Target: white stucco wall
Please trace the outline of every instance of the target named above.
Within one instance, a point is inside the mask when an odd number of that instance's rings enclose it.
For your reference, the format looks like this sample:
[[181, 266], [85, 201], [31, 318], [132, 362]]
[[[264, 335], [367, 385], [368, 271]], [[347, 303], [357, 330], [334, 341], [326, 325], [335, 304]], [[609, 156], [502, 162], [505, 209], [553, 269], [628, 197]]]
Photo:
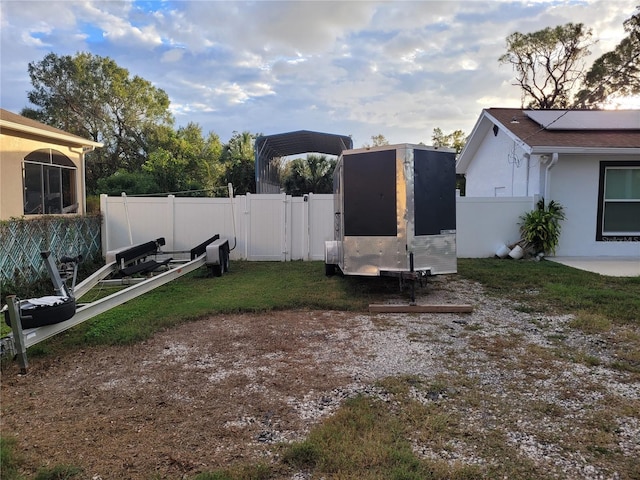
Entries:
[[558, 202], [564, 207], [566, 219], [562, 224], [561, 236], [556, 256], [636, 256], [640, 257], [640, 242], [616, 242], [596, 241], [599, 175], [599, 162], [609, 160], [620, 160], [626, 157], [561, 155], [558, 162], [550, 171], [550, 198]]
[[473, 197], [508, 197], [529, 196], [538, 193], [531, 190], [532, 180], [537, 184], [537, 172], [531, 169], [531, 161], [522, 149], [509, 137], [503, 131], [499, 131], [496, 137], [491, 129], [485, 136], [473, 160], [468, 167], [466, 174], [466, 196]]

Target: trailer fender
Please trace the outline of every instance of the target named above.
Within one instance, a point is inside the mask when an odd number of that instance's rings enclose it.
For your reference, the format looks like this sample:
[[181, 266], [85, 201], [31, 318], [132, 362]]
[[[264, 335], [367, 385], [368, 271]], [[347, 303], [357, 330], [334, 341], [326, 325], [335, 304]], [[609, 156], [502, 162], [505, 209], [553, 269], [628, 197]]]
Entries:
[[324, 256], [325, 264], [336, 265], [339, 263], [338, 246], [338, 241], [325, 241], [325, 249]]
[[336, 272], [336, 268], [339, 262], [339, 254], [338, 241], [325, 241], [325, 250], [324, 254], [325, 264], [325, 274], [328, 276], [334, 275]]
[[220, 276], [224, 273], [229, 271], [229, 257], [230, 251], [228, 239], [218, 239], [206, 246], [206, 256], [205, 265], [211, 269], [214, 276]]

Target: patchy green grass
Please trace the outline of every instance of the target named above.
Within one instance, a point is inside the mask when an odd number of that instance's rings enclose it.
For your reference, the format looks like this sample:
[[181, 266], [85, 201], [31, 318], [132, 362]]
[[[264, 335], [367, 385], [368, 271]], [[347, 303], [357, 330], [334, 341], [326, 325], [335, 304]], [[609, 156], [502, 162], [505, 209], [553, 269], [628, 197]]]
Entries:
[[22, 462], [22, 460], [16, 447], [16, 439], [12, 437], [0, 436], [0, 477], [4, 480], [19, 480], [23, 477], [19, 476], [18, 469]]
[[[605, 473], [616, 473], [622, 478], [640, 478], [636, 459], [624, 455], [616, 443], [619, 417], [637, 418], [640, 405], [637, 400], [621, 402], [618, 397], [607, 396], [606, 387], [594, 384], [592, 390], [602, 396], [587, 411], [576, 413], [562, 406], [576, 394], [570, 384], [557, 395], [557, 401], [539, 397], [533, 386], [529, 402], [518, 402], [504, 379], [495, 388], [506, 388], [502, 396], [462, 370], [430, 379], [415, 377], [393, 377], [377, 384], [386, 396], [359, 396], [344, 403], [334, 415], [315, 427], [303, 441], [277, 447], [272, 464], [250, 463], [199, 474], [192, 480], [245, 480], [290, 479], [295, 472], [309, 472], [312, 478], [339, 479], [440, 479], [513, 478], [524, 479], [565, 478], [559, 467], [541, 467], [524, 455], [510, 435], [524, 432], [544, 444], [555, 445], [600, 465]], [[191, 320], [218, 313], [253, 312], [289, 309], [307, 309], [363, 311], [382, 295], [398, 295], [397, 280], [373, 278], [325, 277], [322, 262], [234, 262], [230, 273], [220, 278], [206, 277], [203, 270], [185, 276], [30, 349], [29, 355], [95, 344], [129, 344], [143, 340], [158, 331]], [[488, 259], [460, 259], [459, 276], [482, 283], [489, 294], [517, 301], [519, 311], [542, 314], [531, 323], [544, 331], [547, 326], [544, 313], [573, 313], [573, 319], [566, 325], [585, 334], [602, 336], [615, 353], [614, 367], [623, 372], [640, 373], [640, 337], [638, 333], [640, 305], [640, 278], [609, 278], [549, 262], [522, 262]], [[566, 350], [564, 333], [549, 331], [547, 336], [554, 341], [554, 346], [521, 345], [522, 339], [515, 335], [473, 338], [469, 343], [491, 359], [533, 382], [563, 375], [563, 359], [598, 367], [603, 361], [582, 349]], [[0, 439], [2, 479], [17, 480], [20, 461], [12, 439]], [[43, 480], [57, 478], [81, 478], [80, 470], [71, 466], [58, 466], [40, 472]], [[525, 417], [548, 429], [527, 432], [528, 424], [518, 423]], [[82, 300], [90, 301], [113, 291], [97, 288]], [[483, 329], [483, 325], [466, 325], [469, 334]], [[429, 341], [418, 336], [411, 341]], [[454, 366], [456, 358], [445, 359]], [[550, 428], [567, 424], [570, 428]]]
[[[627, 277], [621, 278], [604, 276], [572, 268], [550, 261], [514, 261], [495, 259], [459, 259], [458, 271], [461, 276], [482, 283], [488, 293], [495, 296], [501, 296], [519, 302], [519, 309], [528, 313], [536, 312], [551, 313], [573, 313], [584, 312], [607, 319], [615, 325], [640, 325], [640, 277]], [[535, 291], [535, 295], [527, 294]]]
[[[156, 332], [184, 322], [209, 315], [225, 313], [254, 312], [291, 309], [305, 309], [363, 311], [382, 294], [398, 293], [398, 280], [385, 278], [325, 277], [323, 262], [247, 262], [240, 261], [232, 263], [230, 272], [220, 277], [209, 277], [206, 268], [193, 272], [94, 318], [58, 336], [31, 348], [30, 355], [45, 354], [59, 347], [70, 348], [88, 344], [101, 345], [129, 344], [144, 340]], [[82, 301], [89, 303], [117, 291], [116, 288], [98, 286], [84, 296]]]

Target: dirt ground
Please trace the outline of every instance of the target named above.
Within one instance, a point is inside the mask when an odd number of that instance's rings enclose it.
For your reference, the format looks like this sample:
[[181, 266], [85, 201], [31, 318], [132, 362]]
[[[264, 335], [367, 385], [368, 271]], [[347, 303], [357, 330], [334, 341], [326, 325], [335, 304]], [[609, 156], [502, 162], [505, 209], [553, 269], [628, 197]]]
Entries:
[[188, 324], [160, 334], [141, 344], [124, 347], [92, 348], [54, 358], [30, 359], [29, 374], [20, 377], [16, 363], [2, 374], [2, 433], [16, 435], [27, 464], [34, 467], [67, 464], [81, 466], [89, 478], [122, 479], [150, 478], [154, 474], [164, 478], [176, 478], [229, 465], [235, 461], [267, 455], [274, 442], [301, 438], [315, 418], [306, 418], [303, 399], [310, 396], [322, 400], [322, 394], [350, 382], [348, 363], [361, 349], [352, 340], [357, 333], [349, 326], [353, 313], [288, 311], [257, 315], [218, 316]]
[[[499, 464], [503, 459], [482, 451], [487, 436], [500, 431], [511, 453], [536, 464], [552, 478], [590, 479], [637, 478], [640, 473], [634, 460], [640, 457], [640, 382], [637, 374], [614, 369], [617, 353], [605, 336], [587, 335], [567, 326], [572, 315], [549, 316], [526, 312], [511, 301], [486, 296], [480, 285], [460, 279], [436, 281], [418, 303], [472, 303], [472, 314], [377, 314], [325, 311], [287, 311], [262, 314], [214, 316], [156, 334], [147, 342], [125, 347], [88, 348], [57, 357], [31, 358], [29, 373], [21, 377], [16, 361], [2, 372], [0, 434], [14, 436], [29, 476], [41, 467], [63, 464], [81, 467], [87, 480], [185, 478], [240, 462], [270, 461], [276, 443], [303, 439], [311, 427], [336, 410], [346, 397], [370, 392], [377, 379], [405, 374], [430, 379], [444, 374], [451, 384], [451, 398], [417, 393], [419, 402], [444, 401], [446, 410], [464, 419], [465, 436], [450, 439], [444, 449], [412, 438], [412, 448], [419, 456], [483, 465]], [[603, 455], [587, 441], [596, 434], [611, 454]], [[604, 432], [597, 432], [601, 424], [608, 426]]]

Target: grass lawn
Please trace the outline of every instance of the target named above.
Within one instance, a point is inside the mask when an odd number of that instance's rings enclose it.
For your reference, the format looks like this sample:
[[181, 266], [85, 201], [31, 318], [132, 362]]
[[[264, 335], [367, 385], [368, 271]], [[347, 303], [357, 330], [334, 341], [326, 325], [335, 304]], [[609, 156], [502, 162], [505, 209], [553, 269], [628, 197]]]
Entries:
[[[337, 413], [315, 428], [303, 442], [278, 447], [280, 462], [274, 465], [243, 464], [223, 470], [198, 475], [195, 480], [250, 479], [286, 478], [286, 472], [301, 470], [312, 472], [313, 478], [404, 479], [544, 478], [545, 474], [532, 465], [506, 462], [501, 469], [418, 459], [412, 451], [408, 436], [415, 431], [435, 442], [439, 437], [455, 439], [466, 434], [459, 427], [462, 419], [436, 405], [419, 405], [408, 393], [410, 389], [422, 388], [427, 392], [438, 391], [443, 387], [414, 378], [389, 378], [377, 386], [393, 395], [393, 403], [362, 397], [348, 400]], [[221, 278], [208, 278], [204, 269], [190, 274], [31, 348], [28, 355], [50, 355], [89, 344], [100, 345], [133, 344], [178, 324], [218, 313], [253, 312], [290, 309], [308, 309], [362, 311], [385, 294], [397, 294], [398, 280], [379, 278], [325, 277], [323, 262], [232, 262], [231, 271]], [[459, 277], [481, 283], [489, 295], [512, 300], [517, 310], [529, 313], [574, 315], [569, 326], [584, 333], [605, 335], [617, 351], [618, 369], [637, 377], [640, 371], [640, 278], [612, 278], [578, 270], [548, 261], [534, 262], [487, 259], [459, 259]], [[18, 479], [19, 455], [11, 438], [1, 440], [2, 469], [0, 475], [4, 479]], [[83, 478], [79, 470], [71, 466], [57, 466], [42, 472], [40, 479]], [[631, 462], [620, 466], [624, 478], [640, 478], [640, 471]], [[111, 289], [98, 287], [83, 298], [86, 303], [111, 293]], [[483, 448], [507, 451], [502, 438], [493, 436]], [[562, 352], [530, 352], [548, 361]], [[611, 406], [632, 416], [633, 405]], [[554, 414], [554, 405], [539, 405], [545, 414]], [[608, 419], [593, 419], [597, 431]], [[470, 396], [463, 401], [471, 404], [484, 400]], [[458, 379], [457, 391], [462, 392], [467, 387]], [[589, 365], [590, 359], [585, 357], [576, 360]], [[453, 380], [449, 378], [440, 382], [449, 385]]]

